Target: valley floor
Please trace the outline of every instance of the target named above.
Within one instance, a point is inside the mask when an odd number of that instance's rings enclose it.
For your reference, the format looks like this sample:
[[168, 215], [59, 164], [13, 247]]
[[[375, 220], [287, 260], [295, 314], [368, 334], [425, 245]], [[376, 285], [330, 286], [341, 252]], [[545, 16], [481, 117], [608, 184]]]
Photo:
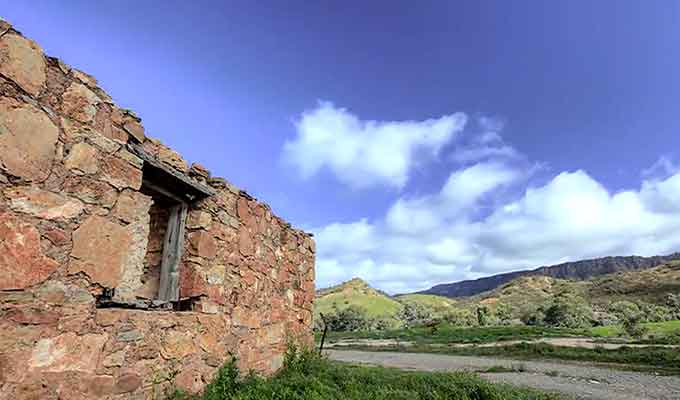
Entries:
[[345, 350], [328, 350], [328, 355], [333, 360], [350, 363], [367, 364], [421, 371], [458, 371], [462, 370], [479, 372], [482, 377], [492, 382], [505, 383], [565, 394], [579, 400], [676, 400], [680, 398], [680, 376], [660, 376], [648, 373], [615, 370], [585, 363], [569, 362], [521, 361], [490, 357], [477, 357], [414, 353], [376, 352]]

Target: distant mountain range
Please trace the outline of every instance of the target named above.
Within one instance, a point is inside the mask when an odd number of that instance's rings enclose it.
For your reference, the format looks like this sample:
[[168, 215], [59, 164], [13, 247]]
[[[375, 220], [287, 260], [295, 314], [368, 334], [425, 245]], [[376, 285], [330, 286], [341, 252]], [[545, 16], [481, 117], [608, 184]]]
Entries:
[[608, 257], [564, 263], [551, 266], [545, 266], [532, 270], [519, 271], [495, 275], [477, 279], [437, 285], [429, 289], [417, 293], [443, 296], [452, 298], [472, 296], [495, 289], [517, 278], [533, 276], [541, 276], [569, 280], [587, 280], [591, 278], [612, 273], [634, 271], [647, 269], [676, 260], [680, 260], [680, 253], [675, 253], [667, 256], [642, 257], [638, 256], [624, 256]]

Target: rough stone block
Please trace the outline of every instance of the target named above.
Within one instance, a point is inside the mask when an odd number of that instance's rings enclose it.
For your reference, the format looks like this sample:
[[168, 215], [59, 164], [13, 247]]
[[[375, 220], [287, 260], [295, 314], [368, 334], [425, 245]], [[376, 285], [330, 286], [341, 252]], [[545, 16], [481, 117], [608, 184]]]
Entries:
[[93, 123], [97, 112], [97, 106], [101, 101], [97, 95], [85, 85], [74, 80], [62, 96], [62, 108], [66, 114], [66, 115], [75, 120], [84, 123]]
[[0, 39], [0, 73], [13, 81], [24, 90], [32, 96], [37, 96], [40, 92], [44, 85], [46, 80], [46, 66], [42, 51], [39, 45], [32, 41], [14, 33], [9, 33], [4, 35]]
[[86, 174], [93, 174], [97, 172], [99, 167], [98, 162], [99, 156], [96, 148], [86, 143], [83, 142], [73, 145], [68, 155], [64, 161], [65, 168], [74, 169]]
[[8, 213], [1, 213], [0, 218], [0, 290], [26, 288], [46, 280], [59, 266], [57, 262], [43, 255], [40, 245], [40, 238], [38, 230], [33, 226], [24, 222]]
[[92, 281], [98, 283], [107, 288], [115, 288], [120, 282], [124, 266], [132, 241], [132, 234], [123, 227], [99, 216], [90, 216], [73, 234], [73, 249], [71, 253], [72, 260], [69, 266], [69, 273], [74, 274], [82, 271], [89, 276]]
[[0, 165], [3, 165], [8, 173], [31, 181], [42, 182], [49, 176], [56, 153], [56, 146], [59, 130], [44, 112], [31, 105], [22, 103], [6, 98], [0, 98]]
[[81, 201], [58, 194], [43, 190], [35, 186], [25, 186], [6, 189], [4, 193], [9, 200], [9, 205], [11, 209], [18, 212], [28, 214], [40, 218], [52, 220], [62, 220], [74, 218], [81, 214], [83, 210], [83, 205]]
[[115, 187], [119, 189], [130, 188], [138, 191], [141, 186], [142, 180], [142, 174], [141, 170], [135, 167], [124, 160], [113, 156], [105, 156], [102, 161], [102, 179]]

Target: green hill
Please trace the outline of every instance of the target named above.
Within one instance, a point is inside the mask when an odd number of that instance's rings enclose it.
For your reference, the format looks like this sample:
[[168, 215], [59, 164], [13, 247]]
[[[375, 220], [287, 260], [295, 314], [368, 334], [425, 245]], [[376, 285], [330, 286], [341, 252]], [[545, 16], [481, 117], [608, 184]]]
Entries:
[[408, 304], [427, 311], [432, 317], [439, 318], [455, 314], [462, 318], [472, 318], [476, 320], [476, 309], [481, 305], [487, 306], [491, 311], [505, 312], [506, 318], [517, 321], [522, 315], [548, 303], [557, 295], [566, 294], [577, 296], [584, 299], [596, 310], [605, 310], [609, 304], [622, 300], [657, 305], [664, 305], [669, 293], [680, 294], [680, 261], [672, 261], [653, 268], [634, 271], [620, 272], [596, 277], [589, 280], [566, 280], [543, 276], [522, 276], [492, 290], [468, 297], [453, 299], [436, 295], [422, 294], [410, 294], [393, 297], [371, 287], [363, 280], [356, 278], [342, 284], [318, 291], [315, 306], [315, 318], [321, 313], [332, 315], [351, 306], [358, 307], [366, 317], [387, 322], [387, 326], [398, 327], [404, 322], [400, 319], [400, 313]]
[[644, 270], [614, 273], [593, 278], [583, 281], [565, 280], [542, 276], [530, 276], [517, 278], [493, 290], [465, 298], [459, 298], [458, 307], [472, 309], [480, 305], [485, 305], [493, 308], [500, 304], [510, 306], [515, 317], [519, 317], [523, 310], [534, 308], [538, 305], [544, 304], [556, 295], [563, 293], [573, 294], [585, 298], [592, 306], [605, 306], [612, 303], [623, 300], [663, 305], [669, 293], [680, 293], [680, 261], [673, 261], [666, 264]]
[[339, 285], [317, 291], [317, 295], [315, 303], [315, 319], [322, 313], [326, 315], [334, 314], [351, 306], [361, 308], [368, 318], [386, 320], [391, 327], [399, 327], [402, 323], [399, 316], [405, 305], [414, 305], [424, 308], [434, 316], [440, 317], [455, 309], [456, 300], [434, 295], [412, 294], [393, 297], [383, 292], [370, 287], [366, 282], [358, 278], [355, 278]]
[[409, 294], [405, 295], [396, 296], [396, 300], [404, 305], [409, 304], [421, 306], [428, 310], [436, 317], [440, 317], [450, 312], [456, 308], [457, 304], [456, 300], [436, 295], [420, 294]]
[[315, 314], [323, 313], [327, 315], [352, 306], [361, 307], [369, 318], [392, 319], [397, 320], [397, 316], [404, 306], [399, 302], [382, 292], [372, 288], [364, 281], [358, 278], [355, 278], [342, 284], [318, 291], [315, 303]]

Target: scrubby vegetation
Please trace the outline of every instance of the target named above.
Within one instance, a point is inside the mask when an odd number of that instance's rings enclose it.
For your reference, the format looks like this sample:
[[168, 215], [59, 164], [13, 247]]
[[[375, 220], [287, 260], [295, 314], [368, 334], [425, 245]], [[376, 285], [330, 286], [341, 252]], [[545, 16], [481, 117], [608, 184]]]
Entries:
[[201, 396], [190, 397], [177, 392], [172, 396], [171, 400], [260, 400], [264, 399], [287, 400], [416, 400], [556, 400], [560, 398], [556, 395], [542, 393], [527, 389], [519, 389], [511, 386], [491, 384], [482, 380], [474, 374], [460, 373], [430, 373], [410, 372], [374, 367], [360, 367], [331, 362], [308, 351], [296, 351], [292, 349], [287, 354], [283, 369], [273, 378], [262, 378], [255, 375], [241, 377], [234, 361], [223, 366]]
[[448, 326], [463, 327], [495, 327], [523, 325], [558, 329], [585, 330], [595, 327], [617, 326], [617, 335], [641, 341], [653, 338], [665, 340], [647, 329], [646, 324], [680, 319], [680, 261], [652, 269], [607, 275], [587, 281], [567, 281], [541, 276], [522, 277], [489, 292], [468, 298], [454, 300], [432, 295], [407, 295], [392, 297], [371, 288], [364, 282], [357, 279], [320, 292], [318, 297], [315, 323], [318, 330], [324, 328], [319, 314], [323, 313], [330, 330], [338, 332], [380, 332], [394, 336], [396, 331], [421, 327], [432, 335]]

